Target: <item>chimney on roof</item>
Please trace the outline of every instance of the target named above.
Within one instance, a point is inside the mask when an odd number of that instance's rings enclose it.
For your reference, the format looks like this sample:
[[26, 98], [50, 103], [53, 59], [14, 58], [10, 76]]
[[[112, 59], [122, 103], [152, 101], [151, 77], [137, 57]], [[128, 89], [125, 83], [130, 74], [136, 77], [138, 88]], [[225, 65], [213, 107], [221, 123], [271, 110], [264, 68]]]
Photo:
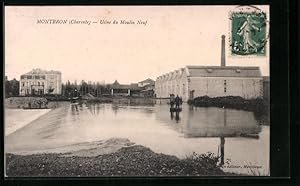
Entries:
[[221, 45], [221, 66], [224, 67], [226, 66], [225, 55], [225, 35], [222, 35], [221, 38], [222, 38]]

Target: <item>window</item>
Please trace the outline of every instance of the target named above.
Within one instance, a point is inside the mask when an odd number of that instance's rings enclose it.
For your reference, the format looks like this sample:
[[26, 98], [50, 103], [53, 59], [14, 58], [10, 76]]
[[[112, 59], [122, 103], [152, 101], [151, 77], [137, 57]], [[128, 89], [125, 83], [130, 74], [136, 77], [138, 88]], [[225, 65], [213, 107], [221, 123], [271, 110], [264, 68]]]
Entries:
[[25, 85], [24, 81], [22, 84], [23, 88]]
[[38, 86], [40, 86], [40, 82], [38, 82]]

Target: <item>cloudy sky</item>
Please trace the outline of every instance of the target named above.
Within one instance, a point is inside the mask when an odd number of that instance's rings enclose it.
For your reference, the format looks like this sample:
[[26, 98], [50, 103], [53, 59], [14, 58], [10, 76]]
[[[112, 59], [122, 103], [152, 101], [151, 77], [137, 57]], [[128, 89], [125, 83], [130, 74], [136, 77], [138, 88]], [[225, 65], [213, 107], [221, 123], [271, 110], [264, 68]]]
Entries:
[[[5, 73], [9, 79], [15, 78], [19, 79], [21, 74], [28, 72], [33, 68], [41, 68], [47, 70], [58, 70], [62, 72], [63, 83], [68, 80], [73, 81], [89, 80], [110, 83], [117, 79], [121, 83], [133, 83], [149, 78], [153, 79], [162, 74], [189, 65], [220, 65], [221, 43], [221, 34], [226, 35], [226, 62], [228, 66], [259, 66], [263, 75], [269, 75], [269, 50], [266, 57], [232, 57], [228, 49], [230, 29], [229, 11], [233, 10], [236, 6], [136, 6], [132, 7], [126, 6], [92, 6], [88, 7], [74, 6], [42, 6], [20, 6], [12, 7], [6, 6], [5, 11]], [[38, 20], [46, 19], [70, 20], [99, 22], [89, 24], [38, 24]], [[147, 21], [147, 25], [139, 24], [120, 24], [121, 20], [130, 21], [137, 23], [138, 20]], [[99, 24], [100, 20], [112, 21], [117, 20], [119, 24]], [[262, 10], [268, 13], [268, 6], [257, 6]]]

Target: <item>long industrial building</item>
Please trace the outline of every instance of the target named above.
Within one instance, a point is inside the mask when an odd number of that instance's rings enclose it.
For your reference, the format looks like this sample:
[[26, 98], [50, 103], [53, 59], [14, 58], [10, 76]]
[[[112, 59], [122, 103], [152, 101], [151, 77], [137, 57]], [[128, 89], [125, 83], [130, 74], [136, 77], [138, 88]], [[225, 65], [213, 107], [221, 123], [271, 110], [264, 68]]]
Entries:
[[61, 72], [57, 71], [52, 71], [54, 70], [48, 71], [40, 69], [34, 69], [29, 72], [25, 74], [21, 75], [20, 82], [19, 94], [22, 95], [33, 95], [54, 94], [61, 94], [62, 88]]
[[189, 66], [158, 76], [155, 82], [155, 93], [157, 98], [168, 98], [172, 94], [182, 97], [183, 101], [187, 101], [196, 97], [203, 96], [215, 97], [230, 96], [240, 96], [246, 99], [250, 99], [264, 96], [263, 95], [263, 79], [259, 67], [254, 67], [226, 66], [225, 55], [225, 36], [222, 36], [221, 62], [221, 66]]

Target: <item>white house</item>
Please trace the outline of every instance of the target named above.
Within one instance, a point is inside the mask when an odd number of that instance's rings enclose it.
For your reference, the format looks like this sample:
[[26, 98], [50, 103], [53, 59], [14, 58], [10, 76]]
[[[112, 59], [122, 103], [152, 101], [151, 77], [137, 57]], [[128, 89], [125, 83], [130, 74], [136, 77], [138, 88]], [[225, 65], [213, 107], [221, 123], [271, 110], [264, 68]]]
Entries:
[[50, 94], [61, 94], [62, 88], [61, 72], [57, 71], [53, 71], [53, 70], [49, 71], [38, 69], [33, 69], [33, 70], [25, 74], [21, 75], [20, 82], [19, 94], [22, 95], [32, 95], [37, 94], [35, 95]]

